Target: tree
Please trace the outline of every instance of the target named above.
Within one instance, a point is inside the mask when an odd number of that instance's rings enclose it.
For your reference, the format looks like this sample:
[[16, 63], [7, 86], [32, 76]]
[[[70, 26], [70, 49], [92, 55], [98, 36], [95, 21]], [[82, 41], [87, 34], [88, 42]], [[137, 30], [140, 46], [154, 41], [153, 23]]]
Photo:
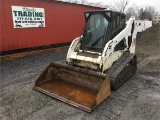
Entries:
[[140, 20], [144, 20], [146, 17], [146, 10], [145, 12], [144, 8], [140, 8], [138, 11], [138, 15]]
[[120, 0], [118, 3], [116, 0], [116, 2], [113, 0], [113, 2], [114, 3], [110, 4], [110, 9], [116, 11], [123, 12], [123, 14], [125, 10], [127, 5], [128, 5], [129, 0]]
[[152, 6], [147, 6], [146, 9], [147, 12], [146, 17], [148, 20], [152, 20], [153, 16], [156, 15], [156, 12], [154, 7]]
[[80, 0], [80, 3], [84, 5], [88, 5], [89, 4], [88, 1], [84, 0]]
[[138, 19], [138, 13], [139, 7], [136, 5], [134, 4], [126, 10], [126, 19], [128, 20], [131, 16], [135, 16], [136, 19]]
[[138, 11], [139, 19], [142, 20], [149, 19], [147, 20], [152, 20], [153, 16], [156, 15], [157, 12], [156, 12], [154, 7], [152, 6], [145, 6], [144, 8], [140, 8]]
[[88, 4], [96, 7], [104, 7], [106, 5], [101, 2], [97, 2], [96, 3], [92, 3]]
[[71, 3], [75, 3], [80, 4], [93, 6], [98, 7], [106, 8], [109, 7], [105, 4], [101, 2], [89, 2], [86, 0], [60, 0], [58, 1], [63, 1]]

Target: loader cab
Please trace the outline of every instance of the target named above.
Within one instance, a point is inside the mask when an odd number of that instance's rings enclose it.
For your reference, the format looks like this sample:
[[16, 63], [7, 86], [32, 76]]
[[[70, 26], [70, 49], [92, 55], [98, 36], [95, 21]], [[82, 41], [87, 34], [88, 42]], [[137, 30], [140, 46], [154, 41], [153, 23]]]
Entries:
[[107, 42], [112, 39], [125, 28], [125, 15], [122, 13], [112, 11], [108, 11], [105, 10], [101, 11], [88, 11], [84, 13], [85, 17], [85, 22], [86, 22], [83, 33], [83, 36], [81, 40], [81, 50], [85, 50], [96, 51], [102, 52]]
[[123, 13], [115, 12], [113, 13], [112, 22], [112, 30], [111, 39], [112, 39], [122, 31], [125, 27], [126, 18], [124, 14]]

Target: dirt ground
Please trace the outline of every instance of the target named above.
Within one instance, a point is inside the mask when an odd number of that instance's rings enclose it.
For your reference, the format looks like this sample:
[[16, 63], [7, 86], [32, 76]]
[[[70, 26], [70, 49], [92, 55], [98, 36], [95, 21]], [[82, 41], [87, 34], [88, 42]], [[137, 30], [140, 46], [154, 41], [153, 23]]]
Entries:
[[0, 82], [0, 120], [112, 120], [110, 119], [117, 120], [160, 120], [160, 26], [155, 26], [150, 28], [141, 34], [138, 35], [137, 40], [137, 50], [136, 48], [138, 59], [138, 69], [136, 75], [124, 84], [120, 89], [116, 91], [112, 91], [111, 96], [107, 99], [90, 113], [84, 111], [77, 108], [71, 106], [60, 101], [38, 92], [32, 89], [37, 78], [50, 62], [55, 61], [59, 61], [63, 60], [66, 56], [67, 51], [53, 52], [38, 55], [30, 57], [21, 58], [11, 61], [1, 62], [0, 73], [1, 73]]

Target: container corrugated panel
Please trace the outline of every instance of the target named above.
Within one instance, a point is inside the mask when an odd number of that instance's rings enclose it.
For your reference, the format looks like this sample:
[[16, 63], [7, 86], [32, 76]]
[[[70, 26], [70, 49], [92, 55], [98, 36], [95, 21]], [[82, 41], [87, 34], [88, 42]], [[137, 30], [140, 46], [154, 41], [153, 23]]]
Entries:
[[[0, 42], [1, 44], [0, 51], [6, 51], [20, 49], [33, 47], [50, 45], [53, 44], [65, 43], [70, 42], [75, 38], [79, 36], [80, 36], [82, 28], [84, 27], [84, 11], [91, 10], [98, 10], [102, 8], [99, 8], [87, 6], [74, 4], [72, 4], [62, 2], [58, 2], [43, 0], [1, 0], [0, 2], [1, 22], [1, 38]], [[44, 8], [45, 12], [45, 17], [46, 27], [42, 28], [14, 28], [13, 25], [11, 6], [24, 6], [29, 7]]]

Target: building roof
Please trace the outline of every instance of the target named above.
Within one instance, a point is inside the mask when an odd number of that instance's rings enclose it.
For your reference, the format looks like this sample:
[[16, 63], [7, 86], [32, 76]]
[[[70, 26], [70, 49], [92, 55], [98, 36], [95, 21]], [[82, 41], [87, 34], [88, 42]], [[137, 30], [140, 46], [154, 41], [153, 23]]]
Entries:
[[78, 3], [73, 3], [65, 1], [55, 0], [45, 0], [51, 2], [64, 3], [69, 4], [78, 5], [90, 7], [103, 9], [107, 9], [107, 8], [95, 6], [90, 5], [86, 5]]

